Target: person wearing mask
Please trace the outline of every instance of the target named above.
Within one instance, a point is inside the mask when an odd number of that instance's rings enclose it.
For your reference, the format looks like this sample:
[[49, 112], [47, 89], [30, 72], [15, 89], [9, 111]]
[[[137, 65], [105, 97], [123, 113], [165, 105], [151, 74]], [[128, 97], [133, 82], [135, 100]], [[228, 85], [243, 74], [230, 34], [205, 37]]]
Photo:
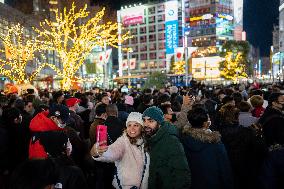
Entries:
[[45, 135], [47, 135], [54, 131], [64, 131], [65, 126], [69, 119], [70, 113], [69, 114], [69, 110], [66, 106], [62, 105], [54, 104], [49, 107], [49, 111], [45, 111], [38, 114], [32, 119], [29, 127], [32, 134], [31, 136], [31, 140], [29, 146], [29, 159], [37, 159], [46, 158], [48, 157], [48, 153], [47, 153], [42, 145], [41, 141], [41, 137]]
[[129, 114], [126, 123], [126, 129], [122, 136], [117, 139], [114, 143], [107, 143], [111, 145], [107, 147], [100, 146], [100, 144], [95, 144], [91, 150], [91, 154], [96, 161], [109, 162], [115, 162], [116, 168], [117, 169], [113, 180], [113, 186], [117, 189], [129, 189], [134, 188], [147, 189], [148, 187], [149, 166], [150, 162], [150, 158], [148, 153], [145, 149], [144, 142], [142, 135], [143, 129], [143, 125], [142, 114], [137, 112], [133, 112]]
[[191, 176], [187, 161], [183, 147], [179, 140], [178, 135], [177, 128], [173, 126], [168, 122], [165, 122], [163, 112], [158, 107], [152, 106], [154, 107], [147, 108], [143, 113], [143, 120], [145, 136], [149, 149], [150, 157], [151, 161], [149, 171], [148, 189], [153, 189], [160, 188], [167, 189], [173, 189], [190, 188], [191, 182]]
[[233, 180], [230, 163], [224, 144], [221, 141], [221, 136], [219, 132], [210, 130], [211, 121], [207, 111], [204, 108], [198, 107], [194, 108], [188, 112], [188, 120], [192, 127], [184, 127], [182, 130], [182, 134], [181, 138], [190, 168], [191, 172], [192, 179], [192, 189], [228, 189], [233, 188]]

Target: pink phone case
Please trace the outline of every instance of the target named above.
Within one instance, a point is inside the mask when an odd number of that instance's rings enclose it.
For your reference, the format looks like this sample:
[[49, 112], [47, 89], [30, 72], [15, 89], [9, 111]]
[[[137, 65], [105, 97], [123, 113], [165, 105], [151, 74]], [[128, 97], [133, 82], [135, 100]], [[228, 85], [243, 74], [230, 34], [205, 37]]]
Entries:
[[[97, 143], [99, 143], [103, 141], [107, 141], [107, 126], [103, 125], [98, 125], [97, 128], [96, 135], [97, 133], [96, 140], [97, 138]], [[102, 146], [107, 146], [107, 144], [102, 144], [104, 145], [99, 145]]]

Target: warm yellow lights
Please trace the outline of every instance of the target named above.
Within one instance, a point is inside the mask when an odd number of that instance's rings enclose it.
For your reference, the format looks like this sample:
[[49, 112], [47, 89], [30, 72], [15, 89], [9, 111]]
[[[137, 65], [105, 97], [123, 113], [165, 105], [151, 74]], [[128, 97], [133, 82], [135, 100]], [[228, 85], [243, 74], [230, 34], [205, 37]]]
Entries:
[[[63, 69], [62, 70], [56, 69], [54, 70], [63, 78], [62, 85], [64, 90], [69, 90], [72, 84], [73, 79], [76, 73], [94, 47], [99, 46], [104, 47], [105, 42], [108, 46], [117, 47], [118, 39], [117, 29], [118, 27], [117, 23], [108, 22], [106, 23], [102, 23], [102, 18], [105, 14], [105, 10], [104, 8], [96, 14], [96, 16], [89, 18], [89, 13], [87, 10], [87, 5], [78, 11], [75, 11], [75, 6], [73, 2], [71, 10], [64, 9], [62, 13], [57, 10], [53, 10], [55, 14], [55, 20], [46, 20], [40, 24], [40, 28], [35, 30], [44, 41], [47, 41], [53, 44], [52, 49], [56, 51], [61, 61]], [[122, 35], [120, 39], [122, 41], [126, 40], [130, 38], [129, 32]]]
[[46, 64], [39, 65], [39, 68], [33, 73], [29, 74], [26, 69], [28, 61], [33, 60], [35, 52], [41, 52], [42, 49], [46, 49], [49, 43], [40, 41], [37, 37], [35, 38], [29, 37], [24, 34], [24, 28], [19, 24], [9, 27], [7, 35], [0, 35], [0, 39], [4, 45], [5, 50], [0, 50], [0, 51], [6, 57], [0, 59], [0, 74], [1, 74], [16, 82], [17, 84], [28, 83], [33, 80], [40, 71]]
[[245, 65], [241, 63], [242, 55], [242, 53], [239, 53], [235, 54], [232, 52], [227, 52], [225, 57], [225, 61], [221, 62], [222, 66], [222, 70], [220, 72], [221, 77], [225, 78], [226, 79], [236, 81], [240, 78], [244, 78], [248, 77], [246, 73], [245, 72]]
[[172, 72], [175, 74], [184, 74], [185, 72], [185, 61], [178, 61], [173, 63]]

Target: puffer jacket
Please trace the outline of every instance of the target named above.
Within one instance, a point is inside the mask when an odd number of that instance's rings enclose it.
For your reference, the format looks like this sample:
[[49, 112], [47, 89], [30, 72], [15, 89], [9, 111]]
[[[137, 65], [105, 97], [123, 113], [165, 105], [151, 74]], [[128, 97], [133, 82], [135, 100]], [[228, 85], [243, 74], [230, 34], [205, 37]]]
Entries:
[[163, 188], [164, 189], [185, 189], [190, 188], [191, 184], [191, 175], [184, 150], [182, 145], [179, 140], [178, 135], [177, 128], [169, 123], [167, 122], [163, 122], [160, 127], [156, 134], [147, 140], [150, 150], [150, 157], [151, 161], [149, 171], [149, 183], [148, 188], [151, 189]]
[[[150, 162], [150, 158], [148, 153], [144, 151], [144, 144], [142, 139], [137, 141], [136, 145], [131, 144], [125, 133], [123, 136], [119, 137], [114, 143], [110, 145], [107, 151], [100, 157], [95, 159], [96, 161], [111, 162], [115, 162], [117, 169], [117, 175], [120, 181], [120, 183], [123, 189], [129, 189], [134, 186], [142, 189], [147, 189], [148, 187], [149, 166]], [[115, 188], [119, 189], [116, 177], [114, 177], [113, 184]], [[141, 181], [142, 179], [142, 173], [144, 169], [144, 174], [142, 184]], [[145, 171], [143, 166], [147, 166], [145, 167]], [[141, 187], [139, 187], [140, 183], [141, 183]], [[146, 154], [146, 159], [144, 158]]]

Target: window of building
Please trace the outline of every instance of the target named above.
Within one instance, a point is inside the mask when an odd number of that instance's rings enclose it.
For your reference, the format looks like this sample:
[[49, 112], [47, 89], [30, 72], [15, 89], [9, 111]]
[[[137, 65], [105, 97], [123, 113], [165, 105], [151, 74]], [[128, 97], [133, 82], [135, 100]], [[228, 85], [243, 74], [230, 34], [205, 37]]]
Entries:
[[159, 52], [158, 57], [160, 59], [165, 59], [166, 57], [166, 53], [162, 51], [163, 52]]
[[155, 16], [151, 16], [150, 18], [149, 16], [149, 23], [154, 23], [155, 21]]
[[140, 55], [140, 60], [147, 60], [147, 53], [144, 53]]
[[163, 24], [159, 24], [158, 27], [158, 31], [164, 31], [165, 29], [165, 25]]
[[137, 34], [137, 28], [132, 28], [131, 30], [131, 34], [135, 34], [133, 35]]
[[155, 7], [151, 7], [148, 9], [148, 13], [151, 14], [155, 14], [155, 9], [156, 11]]
[[156, 39], [156, 35], [154, 34], [150, 35], [149, 36], [149, 41], [155, 41]]
[[150, 27], [149, 25], [149, 32], [155, 32], [156, 28], [156, 26], [155, 25], [151, 25]]
[[141, 44], [140, 46], [140, 50], [141, 52], [146, 51], [147, 51], [147, 45], [145, 44]]
[[158, 36], [159, 41], [160, 40], [164, 40], [165, 38], [165, 34], [163, 33], [159, 33]]
[[156, 50], [156, 43], [150, 43], [149, 45], [149, 49], [152, 50]]
[[163, 14], [164, 15], [159, 15], [157, 16], [158, 22], [164, 22], [165, 20], [165, 15]]
[[131, 40], [131, 44], [136, 44], [138, 42], [137, 37], [133, 37]]
[[162, 5], [158, 5], [158, 12], [164, 12], [165, 11], [165, 7], [164, 4], [160, 4]]
[[156, 59], [157, 55], [156, 57], [156, 52], [152, 52], [154, 53], [150, 53], [150, 59]]
[[159, 43], [159, 48], [160, 50], [165, 49], [165, 43]]
[[142, 34], [146, 33], [146, 26], [142, 27], [140, 27], [140, 34]]
[[140, 36], [140, 43], [146, 42], [146, 36]]

